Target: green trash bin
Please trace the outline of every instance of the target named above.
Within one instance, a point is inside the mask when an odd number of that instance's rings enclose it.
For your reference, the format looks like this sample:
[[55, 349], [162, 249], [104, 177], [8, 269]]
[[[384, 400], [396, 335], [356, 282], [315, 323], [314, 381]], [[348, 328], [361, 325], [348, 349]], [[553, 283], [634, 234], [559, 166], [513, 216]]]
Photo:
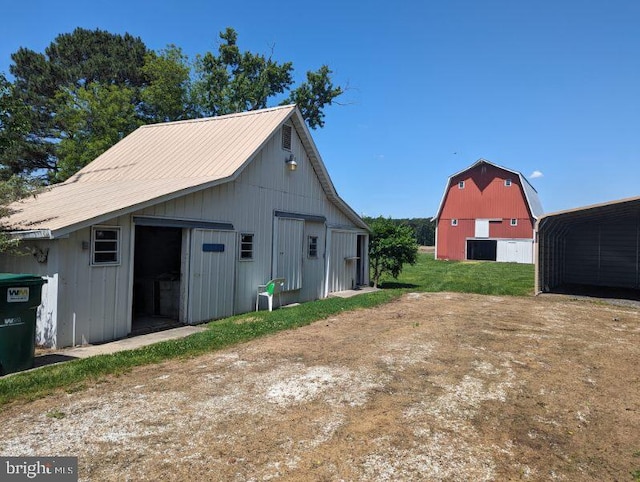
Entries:
[[35, 334], [37, 309], [41, 302], [42, 286], [47, 281], [38, 276], [27, 274], [0, 273], [0, 375], [11, 373], [32, 368], [34, 363], [35, 349]]

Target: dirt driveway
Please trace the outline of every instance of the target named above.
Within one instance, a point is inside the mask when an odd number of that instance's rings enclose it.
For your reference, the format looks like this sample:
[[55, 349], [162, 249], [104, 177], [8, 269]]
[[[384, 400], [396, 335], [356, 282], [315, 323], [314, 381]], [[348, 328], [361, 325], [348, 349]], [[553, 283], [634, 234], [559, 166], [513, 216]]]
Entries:
[[352, 312], [207, 356], [138, 369], [126, 375], [107, 379], [80, 392], [56, 395], [32, 403], [12, 406], [1, 413], [0, 455], [78, 455], [82, 480], [304, 481], [507, 480], [633, 481], [632, 472], [640, 471], [640, 314], [637, 308], [555, 298], [514, 298], [442, 293], [405, 295], [401, 300], [376, 309]]

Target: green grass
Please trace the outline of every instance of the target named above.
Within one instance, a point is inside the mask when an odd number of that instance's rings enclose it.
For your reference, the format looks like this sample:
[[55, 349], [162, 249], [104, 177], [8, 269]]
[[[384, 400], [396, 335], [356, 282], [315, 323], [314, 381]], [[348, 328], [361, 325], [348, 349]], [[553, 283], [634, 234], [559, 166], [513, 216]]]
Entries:
[[[417, 291], [450, 291], [500, 295], [528, 295], [533, 293], [533, 266], [499, 263], [434, 261], [432, 255], [420, 254], [416, 266], [406, 266], [398, 280], [383, 280], [382, 291], [349, 298], [330, 298], [270, 312], [249, 313], [209, 323], [206, 330], [181, 339], [166, 341], [138, 349], [81, 359], [0, 378], [0, 407], [14, 401], [32, 400], [60, 390], [70, 393], [84, 389], [88, 382], [95, 382], [109, 375], [121, 375], [136, 367], [174, 359], [187, 358], [210, 352], [284, 330], [300, 327], [345, 311], [375, 307], [395, 299], [408, 290]], [[50, 417], [65, 416], [54, 412]]]
[[381, 288], [408, 288], [418, 291], [438, 292], [443, 291], [463, 292], [483, 294], [523, 296], [532, 295], [534, 290], [534, 266], [529, 264], [504, 263], [465, 261], [447, 261], [435, 260], [431, 254], [419, 254], [417, 262], [414, 266], [406, 265], [398, 281], [387, 277], [381, 284]]

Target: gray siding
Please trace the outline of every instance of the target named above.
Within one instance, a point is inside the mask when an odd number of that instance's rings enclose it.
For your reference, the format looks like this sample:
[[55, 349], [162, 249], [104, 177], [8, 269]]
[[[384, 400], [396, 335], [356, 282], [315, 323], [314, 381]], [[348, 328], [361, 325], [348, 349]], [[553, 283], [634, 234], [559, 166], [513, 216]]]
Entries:
[[638, 288], [638, 219], [628, 219], [614, 222], [594, 223], [578, 226], [571, 230], [566, 238], [566, 243], [572, 247], [566, 251], [564, 283], [631, 288]]
[[633, 289], [640, 289], [640, 203], [635, 200], [630, 200], [579, 209], [547, 216], [540, 221], [537, 230], [536, 290], [540, 292], [565, 291], [570, 290], [572, 285]]
[[[356, 227], [343, 211], [327, 198], [299, 137], [294, 129], [292, 152], [297, 159], [298, 169], [292, 172], [285, 169], [285, 158], [291, 153], [281, 148], [280, 131], [276, 132], [236, 179], [110, 220], [100, 225], [121, 227], [120, 264], [116, 266], [90, 266], [91, 249], [85, 249], [91, 241], [91, 227], [84, 228], [70, 234], [67, 238], [37, 243], [51, 247], [47, 264], [36, 264], [31, 257], [0, 257], [1, 270], [11, 272], [31, 272], [49, 277], [52, 282], [46, 289], [45, 300], [39, 322], [39, 339], [48, 344], [60, 347], [83, 343], [96, 343], [124, 337], [131, 331], [132, 318], [134, 230], [133, 218], [140, 215], [152, 217], [227, 223], [233, 225], [233, 232], [224, 241], [233, 244], [232, 254], [234, 269], [227, 265], [219, 277], [230, 283], [223, 296], [232, 302], [232, 309], [225, 307], [220, 316], [251, 311], [254, 307], [257, 286], [275, 277], [274, 248], [275, 211], [305, 215], [299, 257], [299, 279], [295, 280], [295, 289], [282, 295], [283, 303], [300, 302], [324, 297], [328, 292], [352, 288], [357, 263], [345, 260], [356, 255], [357, 234], [367, 232]], [[238, 260], [237, 238], [240, 233], [254, 234], [254, 259]], [[307, 238], [311, 235], [318, 236], [318, 258], [308, 258], [306, 248]], [[186, 281], [190, 275], [183, 261], [181, 317], [184, 322]], [[202, 307], [208, 302], [202, 293], [197, 304]], [[327, 236], [327, 226], [340, 229]], [[194, 293], [197, 288], [192, 280], [188, 288]], [[193, 231], [185, 227], [186, 240]]]

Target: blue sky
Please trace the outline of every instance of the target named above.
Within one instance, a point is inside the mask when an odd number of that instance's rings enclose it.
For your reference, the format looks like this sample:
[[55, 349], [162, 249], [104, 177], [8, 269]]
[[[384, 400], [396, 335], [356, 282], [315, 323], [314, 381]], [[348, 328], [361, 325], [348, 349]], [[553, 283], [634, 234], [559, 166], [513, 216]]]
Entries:
[[273, 55], [276, 60], [293, 62], [298, 78], [326, 63], [333, 69], [336, 83], [350, 86], [340, 105], [326, 109], [326, 127], [311, 132], [339, 193], [360, 215], [402, 217], [430, 217], [436, 213], [448, 177], [482, 158], [523, 173], [538, 191], [545, 211], [549, 212], [640, 195], [640, 2], [633, 0], [458, 0], [277, 2], [246, 0], [233, 2], [191, 0], [58, 2], [34, 0], [4, 4], [0, 21], [0, 71], [8, 73], [12, 53], [22, 46], [41, 52], [59, 34], [81, 27], [137, 35], [155, 51], [174, 43], [190, 56], [218, 49], [218, 33], [230, 25], [238, 31], [240, 48]]

